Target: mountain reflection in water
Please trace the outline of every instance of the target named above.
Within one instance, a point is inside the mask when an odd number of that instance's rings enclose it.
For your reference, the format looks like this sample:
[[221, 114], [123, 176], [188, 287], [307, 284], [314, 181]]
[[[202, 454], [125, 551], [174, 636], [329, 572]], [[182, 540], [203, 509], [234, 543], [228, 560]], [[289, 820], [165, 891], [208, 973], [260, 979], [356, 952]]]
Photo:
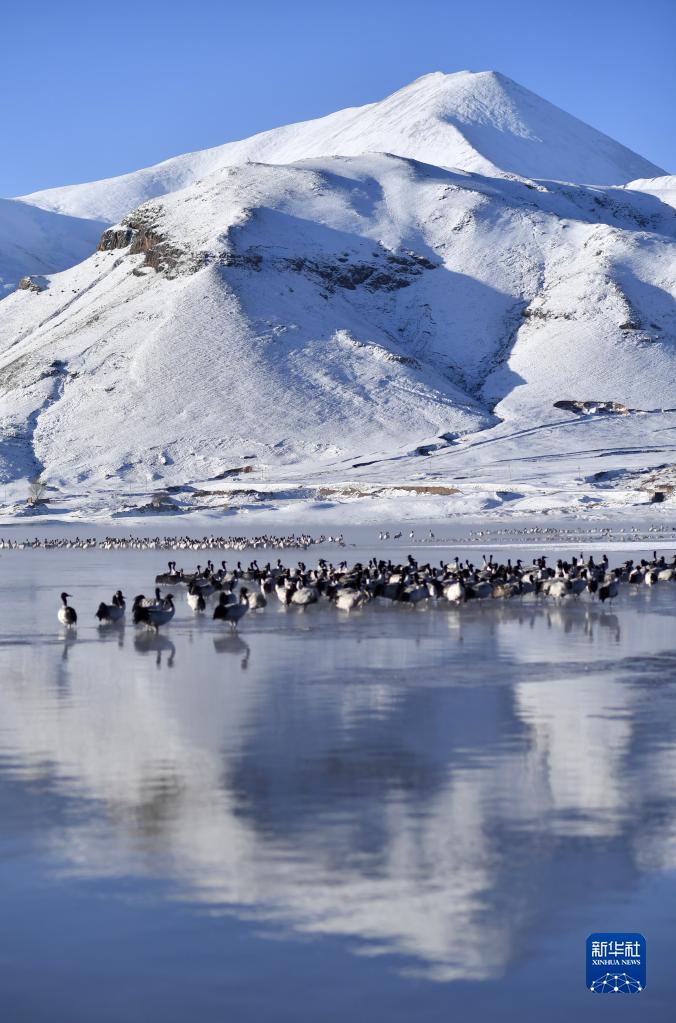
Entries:
[[[207, 619], [197, 622], [182, 602], [173, 624], [157, 634], [126, 627], [100, 629], [82, 617], [76, 637], [64, 638], [56, 623], [37, 625], [42, 594], [36, 602], [33, 644], [20, 643], [18, 625], [5, 617], [0, 655], [0, 801], [6, 783], [49, 786], [50, 797], [32, 839], [53, 876], [94, 880], [115, 875], [167, 881], [172, 896], [199, 907], [226, 908], [291, 934], [344, 937], [357, 952], [390, 953], [386, 969], [436, 981], [494, 981], [573, 908], [636, 886], [642, 876], [676, 870], [676, 720], [672, 712], [676, 663], [672, 638], [676, 586], [622, 596], [610, 610], [573, 600], [555, 608], [528, 600], [451, 609], [373, 608], [345, 617], [318, 605], [303, 615], [271, 605], [263, 614], [249, 616], [238, 635]], [[79, 812], [65, 816], [52, 810], [54, 802], [78, 800]], [[11, 813], [4, 812], [4, 828], [13, 829]]]

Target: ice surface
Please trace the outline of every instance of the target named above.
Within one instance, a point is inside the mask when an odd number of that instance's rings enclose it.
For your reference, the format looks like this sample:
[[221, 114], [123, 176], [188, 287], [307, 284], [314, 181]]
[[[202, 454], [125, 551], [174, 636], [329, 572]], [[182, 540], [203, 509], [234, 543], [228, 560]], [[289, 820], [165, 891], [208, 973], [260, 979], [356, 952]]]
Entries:
[[[181, 595], [175, 621], [157, 636], [131, 628], [98, 630], [92, 612], [118, 586], [129, 595], [148, 589], [164, 561], [158, 554], [3, 552], [0, 582], [0, 872], [5, 923], [0, 938], [3, 1007], [14, 1018], [28, 1005], [35, 1020], [48, 1011], [77, 1023], [120, 1021], [130, 989], [140, 1016], [179, 1022], [189, 1010], [208, 1023], [230, 1010], [260, 1023], [279, 1019], [279, 1006], [293, 1004], [298, 1023], [354, 1012], [356, 1001], [369, 1005], [369, 1019], [436, 1020], [452, 1012], [473, 1019], [490, 1019], [505, 1005], [522, 1021], [596, 1019], [599, 1009], [584, 988], [584, 940], [601, 919], [610, 929], [640, 926], [652, 941], [649, 984], [642, 996], [642, 1018], [660, 1021], [672, 982], [668, 940], [676, 863], [676, 806], [673, 793], [673, 629], [676, 589], [671, 583], [623, 594], [611, 608], [575, 599], [558, 606], [525, 600], [454, 609], [369, 608], [348, 617], [323, 607], [285, 612], [278, 605], [245, 619], [237, 636], [193, 616]], [[65, 587], [81, 615], [76, 634], [64, 635], [56, 621], [57, 593]], [[45, 958], [40, 986], [30, 982], [28, 967]], [[560, 977], [552, 1003], [551, 973]]]

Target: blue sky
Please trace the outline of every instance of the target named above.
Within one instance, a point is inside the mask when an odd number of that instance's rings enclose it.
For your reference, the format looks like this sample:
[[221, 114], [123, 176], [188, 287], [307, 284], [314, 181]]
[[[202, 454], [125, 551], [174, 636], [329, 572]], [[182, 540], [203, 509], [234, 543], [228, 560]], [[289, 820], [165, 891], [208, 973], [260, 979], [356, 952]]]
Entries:
[[110, 3], [32, 0], [31, 4], [6, 4], [1, 18], [0, 94], [3, 98], [0, 195], [9, 196], [49, 186], [89, 180], [139, 168], [182, 152], [209, 147], [281, 124], [376, 100], [428, 71], [499, 70], [667, 169], [676, 172], [674, 112], [676, 97], [676, 3], [672, 0], [584, 0], [556, 4], [529, 0], [417, 0], [344, 0], [263, 2], [120, 0]]

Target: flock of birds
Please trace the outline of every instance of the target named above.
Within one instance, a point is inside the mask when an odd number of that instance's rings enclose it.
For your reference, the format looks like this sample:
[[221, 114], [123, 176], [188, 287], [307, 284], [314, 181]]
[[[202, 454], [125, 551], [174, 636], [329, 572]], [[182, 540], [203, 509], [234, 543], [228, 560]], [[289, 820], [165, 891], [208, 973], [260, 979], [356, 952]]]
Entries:
[[676, 533], [676, 526], [654, 523], [644, 528], [636, 526], [591, 526], [586, 524], [582, 528], [578, 523], [574, 526], [530, 526], [518, 528], [513, 526], [506, 526], [493, 529], [487, 528], [470, 531], [467, 538], [473, 541], [487, 539], [492, 536], [498, 538], [518, 538], [527, 539], [534, 536], [538, 541], [543, 538], [548, 539], [579, 540], [581, 536], [591, 537], [595, 540], [610, 540], [616, 536], [626, 538], [628, 534], [632, 541], [648, 540], [656, 534], [663, 535]]
[[177, 536], [152, 537], [131, 535], [124, 537], [109, 536], [99, 539], [95, 537], [51, 537], [27, 539], [20, 541], [0, 537], [0, 550], [19, 550], [32, 549], [55, 550], [61, 549], [72, 550], [135, 550], [184, 551], [229, 550], [242, 551], [248, 549], [306, 549], [315, 544], [332, 543], [344, 546], [343, 534], [314, 536], [305, 533], [293, 534], [283, 536], [263, 534], [254, 537], [205, 535], [201, 537]]
[[[456, 557], [450, 562], [420, 564], [411, 554], [402, 564], [372, 557], [367, 564], [342, 561], [336, 566], [320, 558], [317, 568], [310, 568], [301, 560], [292, 568], [285, 567], [280, 560], [260, 566], [255, 558], [245, 569], [240, 562], [230, 570], [224, 560], [218, 569], [210, 559], [191, 572], [183, 572], [174, 560], [168, 562], [168, 570], [156, 576], [154, 596], [136, 595], [131, 608], [133, 624], [157, 629], [171, 621], [176, 610], [174, 593], [162, 594], [160, 586], [184, 587], [188, 606], [195, 615], [208, 612], [210, 598], [214, 598], [213, 619], [229, 623], [234, 630], [246, 612], [262, 610], [273, 598], [283, 605], [305, 607], [323, 600], [331, 602], [337, 609], [348, 612], [372, 602], [415, 606], [434, 601], [456, 606], [471, 600], [506, 599], [530, 595], [559, 601], [584, 594], [601, 602], [611, 601], [618, 595], [621, 584], [639, 586], [676, 581], [676, 553], [669, 562], [654, 551], [652, 559], [630, 560], [611, 570], [606, 554], [597, 562], [592, 556], [557, 560], [554, 566], [547, 565], [547, 556], [538, 557], [528, 566], [522, 560], [498, 562], [484, 555], [480, 566]], [[123, 593], [117, 589], [110, 604], [101, 601], [95, 614], [101, 625], [124, 623], [127, 605]], [[57, 617], [62, 624], [71, 628], [77, 624], [77, 612], [68, 602], [70, 594], [63, 592]]]

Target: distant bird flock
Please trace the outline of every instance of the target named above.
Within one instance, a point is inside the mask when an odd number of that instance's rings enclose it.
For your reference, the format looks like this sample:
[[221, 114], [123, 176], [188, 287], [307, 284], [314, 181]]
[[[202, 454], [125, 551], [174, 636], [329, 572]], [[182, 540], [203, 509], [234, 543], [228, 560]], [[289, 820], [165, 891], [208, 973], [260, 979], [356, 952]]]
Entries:
[[[263, 549], [307, 549], [315, 545], [328, 544], [346, 546], [343, 534], [324, 534], [292, 533], [285, 536], [262, 534], [255, 536], [225, 536], [205, 535], [201, 537], [179, 536], [148, 536], [130, 535], [123, 537], [37, 537], [20, 540], [0, 537], [0, 550], [72, 550], [205, 551]], [[578, 527], [545, 526], [487, 528], [470, 532], [465, 536], [438, 536], [431, 529], [419, 534], [412, 529], [391, 531], [382, 528], [378, 535], [379, 541], [401, 541], [405, 543], [434, 546], [451, 544], [507, 542], [560, 543], [611, 542], [615, 535], [636, 542], [655, 543], [656, 535], [676, 537], [676, 526], [653, 525], [641, 530], [637, 527], [585, 527], [583, 531]]]
[[[169, 560], [167, 570], [155, 576], [154, 596], [136, 595], [131, 610], [133, 624], [156, 629], [171, 622], [176, 612], [176, 590], [184, 589], [187, 607], [192, 615], [208, 615], [235, 628], [246, 613], [263, 611], [271, 600], [285, 607], [306, 607], [321, 601], [345, 612], [376, 603], [411, 607], [431, 605], [458, 606], [470, 601], [500, 600], [529, 597], [555, 601], [582, 598], [613, 602], [622, 587], [650, 586], [676, 580], [676, 553], [669, 562], [654, 550], [652, 559], [630, 560], [611, 570], [606, 554], [597, 561], [593, 556], [557, 560], [553, 567], [546, 556], [537, 557], [529, 565], [520, 560], [495, 561], [492, 555], [483, 557], [480, 566], [456, 557], [449, 562], [419, 563], [410, 553], [402, 564], [373, 557], [366, 564], [343, 561], [335, 565], [322, 558], [314, 569], [302, 561], [288, 568], [279, 560], [261, 566], [255, 558], [245, 568], [240, 561], [231, 569], [224, 560], [217, 569], [211, 558], [188, 573]], [[95, 614], [101, 626], [124, 623], [127, 601], [118, 589], [109, 604], [101, 601]], [[62, 593], [57, 620], [71, 629], [77, 622], [76, 610], [68, 604], [69, 593]], [[162, 593], [161, 586], [170, 587], [172, 592]]]
[[90, 537], [33, 538], [20, 541], [0, 538], [0, 549], [15, 550], [33, 549], [54, 550], [60, 549], [73, 550], [137, 550], [183, 551], [268, 549], [306, 549], [313, 545], [332, 543], [344, 546], [343, 534], [313, 536], [304, 533], [298, 535], [292, 534], [285, 536], [264, 534], [252, 537], [240, 536], [216, 536], [212, 535], [196, 538], [184, 536], [145, 537], [132, 535], [125, 537], [105, 537], [101, 539]]

